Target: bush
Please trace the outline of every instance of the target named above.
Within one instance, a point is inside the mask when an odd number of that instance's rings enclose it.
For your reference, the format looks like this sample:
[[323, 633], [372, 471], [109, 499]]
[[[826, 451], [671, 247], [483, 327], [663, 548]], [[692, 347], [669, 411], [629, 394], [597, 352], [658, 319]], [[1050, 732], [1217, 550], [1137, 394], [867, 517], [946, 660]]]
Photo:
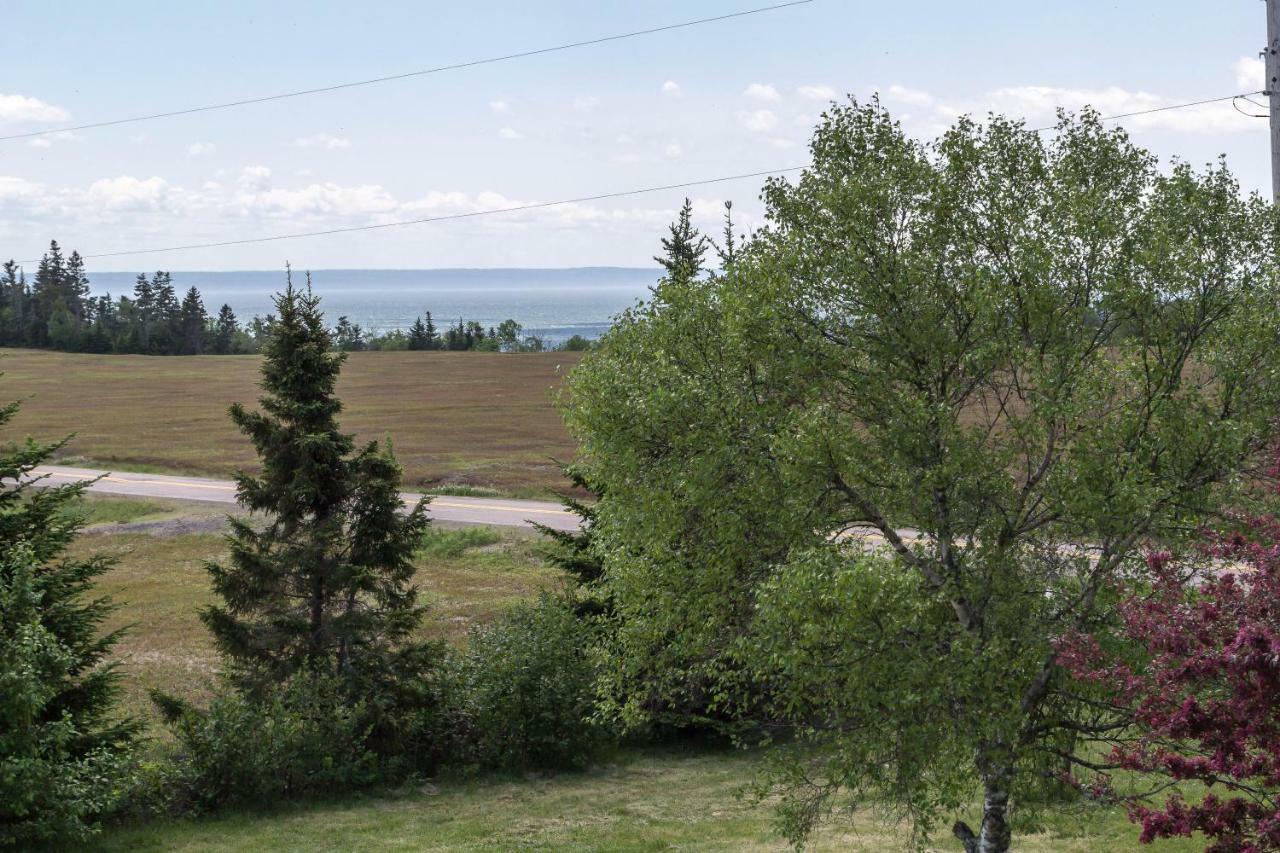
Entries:
[[585, 767], [606, 743], [605, 731], [593, 722], [595, 670], [590, 654], [594, 628], [576, 617], [568, 601], [545, 594], [534, 604], [520, 603], [492, 625], [476, 628], [456, 666], [457, 722], [463, 757], [484, 767], [523, 770], [571, 769]]
[[392, 760], [378, 757], [368, 746], [370, 731], [365, 705], [345, 702], [336, 679], [303, 673], [262, 698], [231, 690], [217, 696], [207, 710], [184, 709], [173, 722], [178, 744], [173, 771], [167, 782], [172, 788], [170, 806], [182, 812], [206, 812], [234, 806], [257, 806], [308, 795], [352, 790], [388, 779], [404, 768]]

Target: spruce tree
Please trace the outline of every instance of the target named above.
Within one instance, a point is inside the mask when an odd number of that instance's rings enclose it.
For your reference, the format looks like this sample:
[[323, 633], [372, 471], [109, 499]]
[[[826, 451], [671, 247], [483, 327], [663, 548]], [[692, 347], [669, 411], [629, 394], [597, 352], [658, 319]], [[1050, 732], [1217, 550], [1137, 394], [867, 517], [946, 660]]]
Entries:
[[430, 311], [427, 311], [425, 315], [426, 345], [423, 349], [432, 350], [441, 349], [439, 336]]
[[[603, 560], [595, 550], [594, 526], [597, 514], [595, 505], [566, 494], [560, 499], [563, 506], [579, 518], [579, 526], [577, 530], [565, 531], [534, 522], [532, 527], [548, 539], [545, 554], [550, 563], [562, 571], [576, 584], [581, 594], [574, 603], [575, 611], [580, 615], [595, 615], [608, 612], [610, 608], [602, 583], [604, 572]], [[564, 467], [563, 473], [580, 490], [593, 494], [596, 502], [601, 498], [599, 487], [592, 488], [585, 469], [573, 465]]]
[[412, 325], [408, 334], [408, 349], [415, 351], [425, 350], [428, 348], [427, 343], [427, 329], [421, 317], [417, 317]]
[[669, 237], [661, 238], [661, 243], [664, 253], [654, 258], [664, 269], [669, 280], [690, 281], [696, 278], [702, 272], [707, 248], [707, 240], [691, 223], [692, 208], [690, 200], [686, 198], [675, 222], [669, 226]]
[[431, 647], [413, 639], [422, 617], [410, 559], [428, 524], [424, 500], [403, 515], [399, 492], [401, 472], [388, 443], [372, 442], [356, 450], [352, 436], [340, 431], [337, 418], [342, 407], [334, 392], [344, 355], [333, 353], [333, 342], [310, 286], [300, 291], [290, 283], [275, 302], [279, 313], [263, 352], [261, 411], [251, 412], [236, 403], [230, 417], [254, 445], [261, 462], [261, 474], [237, 476], [239, 502], [264, 523], [231, 519], [230, 562], [208, 566], [220, 603], [201, 612], [236, 684], [253, 694], [303, 669], [341, 679], [357, 695], [394, 693], [426, 667]]
[[202, 354], [204, 347], [208, 317], [197, 288], [192, 286], [185, 295], [181, 305], [179, 314], [180, 342], [179, 352], [183, 354]]
[[219, 354], [230, 354], [235, 347], [235, 338], [238, 327], [237, 319], [229, 304], [223, 304], [219, 312], [215, 325], [213, 340], [214, 351]]
[[[103, 622], [114, 608], [107, 598], [90, 596], [95, 580], [111, 566], [103, 557], [73, 558], [65, 552], [84, 523], [77, 509], [85, 484], [38, 488], [31, 484], [31, 472], [58, 451], [66, 442], [44, 444], [29, 440], [0, 449], [0, 846], [74, 837], [86, 831], [86, 821], [109, 802], [115, 781], [112, 770], [128, 751], [139, 729], [136, 722], [120, 715], [115, 707], [119, 678], [115, 665], [106, 661], [121, 632], [102, 632]], [[20, 407], [16, 402], [0, 408], [0, 427], [10, 422]]]

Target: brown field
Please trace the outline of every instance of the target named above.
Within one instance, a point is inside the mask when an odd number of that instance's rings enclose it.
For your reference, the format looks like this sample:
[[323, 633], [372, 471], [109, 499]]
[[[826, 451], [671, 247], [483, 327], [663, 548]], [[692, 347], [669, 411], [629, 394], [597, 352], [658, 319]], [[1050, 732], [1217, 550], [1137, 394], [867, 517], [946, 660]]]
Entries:
[[[569, 461], [575, 449], [551, 400], [566, 371], [578, 362], [578, 353], [500, 354], [461, 352], [373, 352], [350, 354], [338, 387], [344, 403], [343, 426], [365, 440], [391, 435], [409, 487], [483, 486], [518, 496], [544, 494], [565, 487], [554, 460]], [[23, 413], [0, 435], [0, 439], [30, 434], [45, 440], [75, 432], [63, 460], [88, 466], [226, 477], [255, 460], [252, 449], [226, 416], [231, 402], [256, 403], [259, 360], [256, 356], [164, 357], [74, 354], [30, 350], [0, 349], [0, 401], [25, 398]]]

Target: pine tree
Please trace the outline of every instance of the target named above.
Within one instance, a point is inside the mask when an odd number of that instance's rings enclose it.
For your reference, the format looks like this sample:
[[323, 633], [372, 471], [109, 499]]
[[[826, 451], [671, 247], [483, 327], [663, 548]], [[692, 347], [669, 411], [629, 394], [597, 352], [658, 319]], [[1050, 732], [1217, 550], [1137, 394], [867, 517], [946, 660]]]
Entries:
[[425, 350], [436, 350], [441, 348], [439, 336], [430, 311], [427, 311], [425, 315], [426, 343]]
[[214, 351], [219, 354], [230, 354], [235, 346], [235, 337], [238, 330], [238, 324], [237, 319], [229, 304], [223, 304], [219, 312], [215, 325], [213, 340]]
[[[560, 499], [563, 506], [579, 518], [578, 530], [564, 531], [535, 522], [532, 527], [548, 539], [546, 558], [576, 583], [581, 594], [575, 604], [575, 611], [582, 615], [596, 615], [609, 611], [608, 599], [602, 588], [604, 569], [602, 558], [594, 551], [594, 526], [597, 514], [595, 506], [567, 494]], [[562, 471], [579, 490], [593, 494], [597, 503], [601, 497], [598, 487], [593, 489], [584, 470], [575, 466], [567, 466]]]
[[[95, 580], [111, 566], [103, 557], [71, 557], [65, 552], [84, 523], [76, 508], [85, 484], [38, 488], [30, 483], [31, 472], [64, 446], [65, 441], [42, 445], [29, 439], [0, 451], [0, 846], [83, 834], [86, 819], [109, 802], [114, 779], [108, 770], [128, 752], [139, 728], [135, 721], [121, 716], [114, 706], [120, 683], [115, 665], [105, 661], [122, 632], [102, 633], [103, 622], [114, 608], [108, 598], [89, 598]], [[20, 407], [15, 403], [0, 407], [0, 427], [10, 422]]]
[[304, 669], [341, 678], [356, 691], [395, 690], [424, 666], [430, 649], [413, 638], [422, 618], [413, 577], [412, 555], [428, 524], [424, 500], [403, 516], [399, 496], [400, 470], [388, 445], [374, 442], [356, 450], [351, 435], [340, 432], [336, 417], [343, 408], [333, 392], [344, 356], [331, 352], [333, 343], [312, 290], [297, 291], [291, 283], [276, 300], [278, 316], [264, 351], [261, 411], [251, 413], [238, 404], [231, 408], [231, 419], [252, 440], [261, 461], [261, 475], [238, 475], [238, 500], [266, 524], [232, 519], [230, 562], [208, 566], [220, 603], [201, 612], [236, 684], [253, 693]]
[[712, 240], [711, 242], [720, 261], [722, 270], [728, 270], [736, 260], [738, 255], [738, 238], [734, 233], [734, 225], [732, 217], [732, 201], [725, 201], [724, 206], [725, 210], [721, 244]]
[[204, 347], [208, 317], [197, 288], [192, 286], [186, 293], [180, 307], [179, 313], [180, 343], [179, 352], [183, 354], [202, 354]]
[[427, 329], [421, 317], [417, 317], [410, 329], [408, 335], [408, 350], [418, 351], [427, 349]]
[[138, 347], [141, 352], [150, 352], [151, 334], [156, 315], [156, 300], [153, 286], [145, 274], [139, 274], [136, 279], [132, 304], [133, 322]]
[[62, 295], [68, 309], [74, 318], [77, 331], [84, 327], [90, 294], [90, 284], [84, 268], [83, 260], [78, 251], [73, 251], [67, 260], [67, 264]]
[[668, 280], [689, 281], [697, 278], [703, 269], [703, 260], [707, 250], [707, 238], [700, 234], [691, 222], [692, 208], [690, 200], [686, 198], [675, 222], [669, 226], [670, 237], [662, 238], [661, 244], [665, 254], [653, 258], [666, 270]]

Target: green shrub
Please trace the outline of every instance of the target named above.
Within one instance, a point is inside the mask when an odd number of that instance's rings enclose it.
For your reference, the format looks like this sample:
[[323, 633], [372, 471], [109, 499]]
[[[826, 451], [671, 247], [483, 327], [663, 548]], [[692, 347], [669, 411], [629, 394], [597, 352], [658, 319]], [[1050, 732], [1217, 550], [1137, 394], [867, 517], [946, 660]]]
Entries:
[[583, 768], [605, 744], [606, 733], [592, 721], [596, 672], [590, 655], [594, 629], [575, 615], [568, 602], [545, 593], [535, 604], [520, 603], [493, 624], [473, 630], [468, 647], [457, 662], [456, 700], [460, 705], [455, 723], [464, 730], [458, 733], [466, 758], [485, 767], [524, 770]]
[[399, 768], [392, 760], [378, 757], [368, 746], [370, 731], [365, 705], [345, 702], [336, 679], [301, 672], [267, 696], [257, 697], [231, 690], [217, 696], [207, 710], [184, 709], [173, 723], [178, 742], [174, 771], [168, 781], [173, 798], [171, 807], [183, 812], [206, 812], [228, 807], [252, 807], [309, 795], [345, 791], [367, 786], [392, 777]]
[[434, 557], [458, 557], [468, 550], [495, 544], [502, 540], [502, 535], [491, 527], [481, 526], [470, 526], [453, 529], [446, 529], [433, 526], [427, 529], [420, 542], [417, 550], [420, 555]]

